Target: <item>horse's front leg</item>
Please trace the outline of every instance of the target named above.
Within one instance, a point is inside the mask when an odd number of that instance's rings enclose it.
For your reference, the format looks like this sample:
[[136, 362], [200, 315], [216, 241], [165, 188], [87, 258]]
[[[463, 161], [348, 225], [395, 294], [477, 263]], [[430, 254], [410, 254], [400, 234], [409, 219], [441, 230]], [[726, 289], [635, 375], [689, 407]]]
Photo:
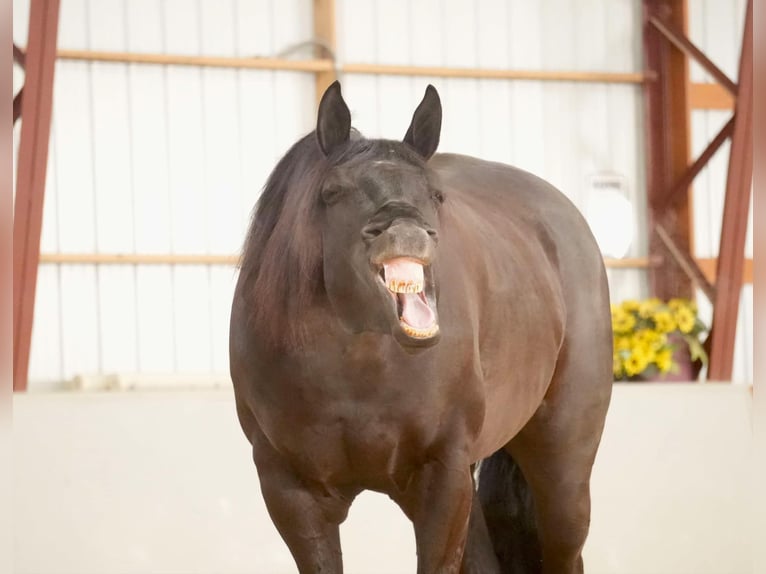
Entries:
[[407, 491], [406, 496], [397, 501], [414, 524], [418, 561], [417, 574], [450, 574], [459, 572], [465, 546], [473, 494], [473, 485], [469, 463], [462, 464], [442, 459], [429, 462], [417, 472]]
[[339, 526], [346, 518], [353, 496], [346, 497], [336, 492], [331, 492], [319, 486], [312, 486], [303, 481], [276, 451], [262, 437], [253, 440], [253, 453], [260, 481], [262, 494], [272, 520], [289, 549], [301, 574], [341, 574], [343, 570], [339, 530]]

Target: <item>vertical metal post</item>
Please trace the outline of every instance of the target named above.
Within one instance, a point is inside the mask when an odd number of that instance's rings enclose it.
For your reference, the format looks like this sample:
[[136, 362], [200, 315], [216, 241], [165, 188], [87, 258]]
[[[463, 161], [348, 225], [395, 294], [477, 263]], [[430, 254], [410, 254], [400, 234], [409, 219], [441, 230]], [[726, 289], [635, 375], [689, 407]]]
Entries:
[[13, 382], [15, 391], [26, 391], [39, 254], [43, 207], [52, 107], [53, 85], [59, 10], [59, 0], [31, 0], [28, 41], [25, 59], [25, 82], [23, 98], [23, 114], [19, 148], [17, 185], [14, 212], [13, 292], [14, 323], [14, 349]]
[[711, 333], [709, 379], [721, 381], [732, 379], [734, 348], [740, 296], [743, 284], [747, 222], [751, 191], [753, 162], [752, 137], [753, 101], [753, 1], [749, 0], [747, 4], [739, 70], [738, 93], [735, 108], [734, 127], [731, 146], [717, 270], [716, 296], [714, 303], [713, 329]]
[[661, 264], [650, 269], [650, 284], [653, 295], [665, 299], [681, 296], [692, 297], [692, 281], [673, 261], [663, 243], [654, 231], [658, 223], [668, 231], [675, 246], [688, 254], [691, 249], [692, 238], [689, 192], [676, 200], [666, 210], [661, 207], [668, 204], [666, 196], [671, 192], [674, 183], [682, 177], [689, 163], [690, 151], [690, 111], [688, 97], [689, 76], [686, 56], [662, 39], [659, 31], [649, 22], [653, 18], [665, 20], [682, 29], [686, 30], [687, 0], [643, 0], [643, 22], [644, 64], [647, 80], [644, 92], [646, 137], [647, 193], [649, 214], [650, 257], [660, 260]]

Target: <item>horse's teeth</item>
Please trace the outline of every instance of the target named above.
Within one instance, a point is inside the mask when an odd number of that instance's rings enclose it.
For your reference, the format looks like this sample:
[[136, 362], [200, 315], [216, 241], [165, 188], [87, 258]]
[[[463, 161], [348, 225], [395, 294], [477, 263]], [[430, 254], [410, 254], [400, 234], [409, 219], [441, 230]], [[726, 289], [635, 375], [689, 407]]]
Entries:
[[391, 291], [395, 293], [419, 293], [423, 291], [423, 283], [413, 283], [405, 281], [397, 281], [393, 280], [388, 283], [387, 288]]
[[416, 329], [410, 326], [403, 322], [400, 322], [400, 324], [405, 333], [410, 336], [416, 338], [427, 338], [432, 336], [437, 333], [439, 329], [438, 324], [434, 324], [434, 325], [426, 329]]

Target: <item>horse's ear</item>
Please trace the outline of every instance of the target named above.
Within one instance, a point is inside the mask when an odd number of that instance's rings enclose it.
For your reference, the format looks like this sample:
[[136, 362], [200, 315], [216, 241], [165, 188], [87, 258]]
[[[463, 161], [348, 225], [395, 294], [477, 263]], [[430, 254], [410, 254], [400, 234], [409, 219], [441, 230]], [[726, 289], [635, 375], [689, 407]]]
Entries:
[[415, 111], [411, 123], [403, 141], [417, 151], [423, 158], [428, 159], [433, 155], [439, 145], [442, 115], [442, 110], [440, 98], [435, 88], [429, 84], [426, 89], [425, 95]]
[[339, 146], [349, 141], [350, 136], [351, 122], [350, 112], [341, 94], [340, 83], [336, 80], [326, 90], [319, 104], [316, 132], [319, 145], [326, 157]]

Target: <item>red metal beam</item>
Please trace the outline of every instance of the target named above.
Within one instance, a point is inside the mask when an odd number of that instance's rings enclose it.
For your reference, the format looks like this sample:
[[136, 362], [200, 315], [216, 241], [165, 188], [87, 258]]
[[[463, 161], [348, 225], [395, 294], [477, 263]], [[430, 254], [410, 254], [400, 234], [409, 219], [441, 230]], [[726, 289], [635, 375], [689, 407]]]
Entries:
[[[13, 102], [13, 124], [15, 124], [21, 116], [23, 100], [23, 86], [14, 97]], [[14, 43], [13, 46], [13, 61], [25, 69], [25, 52]]]
[[648, 21], [680, 50], [692, 58], [709, 73], [725, 88], [733, 95], [737, 94], [737, 85], [722, 71], [700, 50], [688, 39], [686, 35], [672, 24], [653, 15]]
[[677, 183], [670, 190], [659, 205], [654, 206], [655, 211], [662, 212], [673, 207], [674, 203], [680, 199], [684, 198], [695, 178], [715, 154], [723, 143], [727, 140], [733, 131], [734, 125], [734, 116], [724, 126], [695, 161], [686, 171]]
[[721, 381], [732, 379], [734, 347], [740, 296], [743, 284], [744, 254], [752, 180], [753, 154], [752, 144], [753, 94], [753, 1], [749, 0], [747, 4], [739, 71], [739, 92], [735, 109], [735, 119], [728, 173], [717, 272], [717, 281], [708, 379]]
[[[678, 195], [670, 210], [660, 211], [655, 206], [665, 205], [672, 185], [683, 177], [689, 163], [690, 149], [690, 112], [688, 102], [688, 64], [685, 55], [671, 46], [652, 23], [653, 19], [661, 19], [680, 29], [684, 29], [686, 21], [686, 2], [673, 0], [643, 0], [643, 31], [645, 76], [650, 79], [645, 83], [644, 96], [645, 104], [647, 188], [649, 229], [650, 233], [649, 257], [662, 259], [663, 263], [649, 270], [650, 289], [655, 296], [665, 299], [676, 297], [692, 297], [692, 282], [683, 270], [684, 262], [674, 262], [672, 255], [679, 251], [691, 253], [691, 219], [688, 193]], [[655, 231], [658, 224], [672, 235], [674, 249], [669, 251]]]
[[26, 390], [39, 253], [50, 128], [59, 8], [59, 0], [31, 0], [28, 41], [25, 60], [24, 116], [20, 136], [17, 185], [14, 212], [13, 301], [14, 307], [14, 350], [13, 380], [15, 392]]
[[715, 297], [715, 286], [710, 282], [699, 264], [690, 254], [679, 247], [676, 241], [662, 223], [658, 222], [655, 227], [655, 232], [673, 260], [679, 267], [703, 292], [712, 303]]
[[15, 124], [21, 116], [22, 111], [23, 97], [24, 88], [22, 87], [16, 95], [13, 100], [13, 124]]
[[19, 48], [16, 44], [13, 44], [13, 61], [23, 67], [25, 66], [25, 55], [24, 51]]

